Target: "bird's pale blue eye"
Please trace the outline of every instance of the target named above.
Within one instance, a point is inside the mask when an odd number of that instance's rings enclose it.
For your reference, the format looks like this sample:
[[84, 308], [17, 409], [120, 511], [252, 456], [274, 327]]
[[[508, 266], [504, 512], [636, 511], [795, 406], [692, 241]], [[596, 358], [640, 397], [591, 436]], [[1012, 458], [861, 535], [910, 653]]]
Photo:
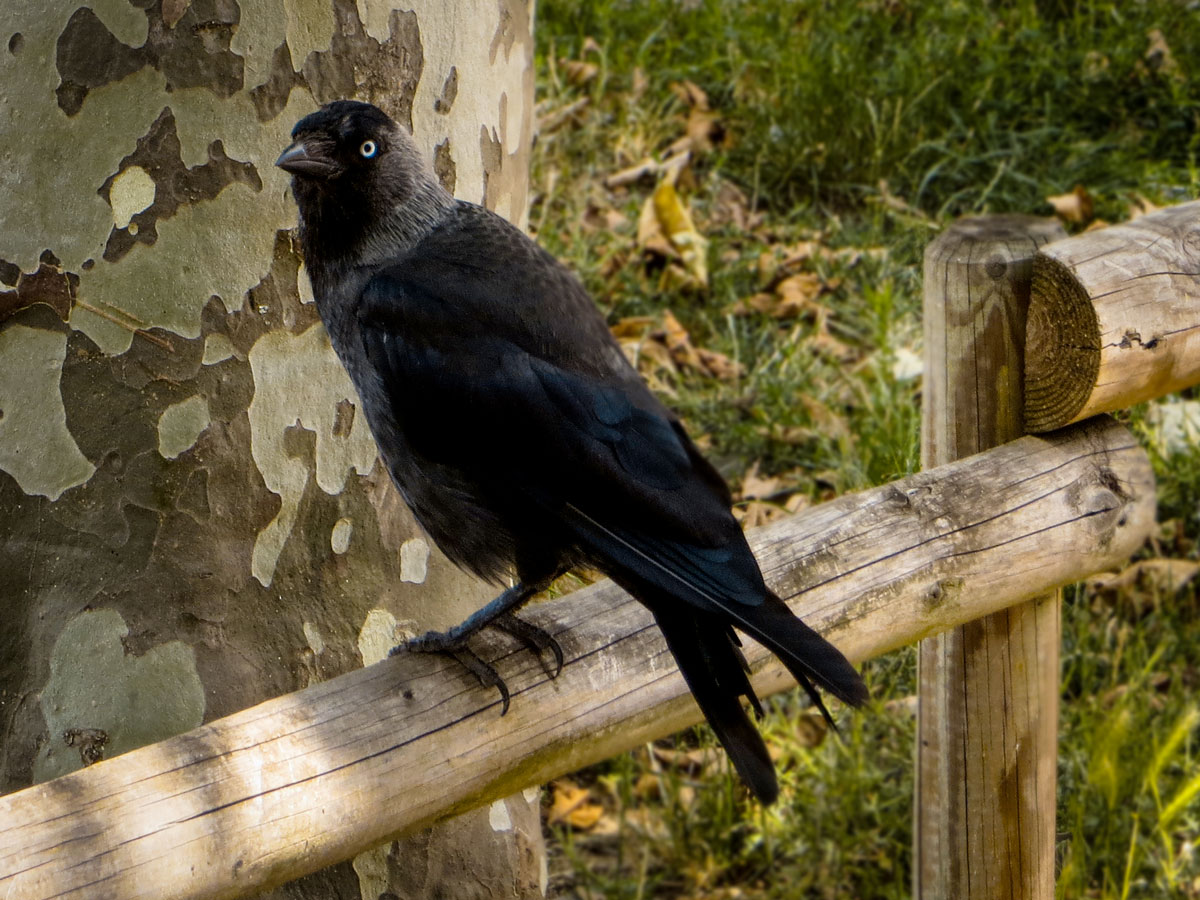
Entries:
[[360, 153], [363, 158], [371, 158], [377, 153], [377, 146], [375, 142], [371, 140], [365, 140], [360, 147]]

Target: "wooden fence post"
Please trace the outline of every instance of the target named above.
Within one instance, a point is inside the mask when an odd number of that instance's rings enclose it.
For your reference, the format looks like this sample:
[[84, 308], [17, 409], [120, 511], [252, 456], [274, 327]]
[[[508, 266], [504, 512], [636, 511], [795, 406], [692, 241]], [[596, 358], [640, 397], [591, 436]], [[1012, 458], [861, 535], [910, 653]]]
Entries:
[[[914, 837], [914, 896], [920, 900], [1053, 900], [1054, 890], [1055, 805], [1059, 630], [1059, 594], [1055, 592], [922, 641], [919, 650], [919, 705]], [[924, 266], [925, 369], [922, 436], [922, 465], [930, 468], [1013, 440], [1023, 433], [1023, 360], [1032, 260], [1038, 246], [1065, 235], [1057, 222], [1025, 216], [995, 216], [960, 220], [927, 247]]]

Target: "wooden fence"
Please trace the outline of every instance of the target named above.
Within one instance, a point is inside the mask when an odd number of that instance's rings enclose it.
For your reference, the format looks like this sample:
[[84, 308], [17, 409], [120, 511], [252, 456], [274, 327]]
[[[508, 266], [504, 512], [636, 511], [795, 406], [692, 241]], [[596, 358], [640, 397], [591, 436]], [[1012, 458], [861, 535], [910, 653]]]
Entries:
[[[961, 222], [932, 244], [926, 259], [926, 407], [923, 449], [927, 470], [894, 483], [838, 499], [750, 533], [765, 576], [795, 611], [858, 662], [923, 638], [915, 883], [920, 897], [1053, 897], [1054, 751], [1057, 686], [1057, 587], [1123, 563], [1154, 530], [1155, 486], [1148, 458], [1125, 428], [1100, 414], [1200, 380], [1200, 309], [1190, 303], [1200, 280], [1200, 204], [1186, 204], [1122, 226], [1046, 244], [1056, 229], [1042, 220], [1004, 218]], [[568, 659], [559, 679], [551, 680], [533, 657], [498, 638], [491, 648], [513, 692], [512, 710], [501, 719], [495, 692], [480, 688], [455, 663], [434, 657], [398, 657], [265, 703], [167, 740], [0, 798], [0, 898], [209, 898], [245, 896], [345, 859], [378, 844], [693, 724], [702, 719], [646, 610], [609, 582], [530, 609], [530, 618], [557, 635]], [[761, 647], [747, 641], [755, 688], [765, 694], [790, 686], [789, 676]], [[1023, 429], [1053, 432], [1020, 437]]]

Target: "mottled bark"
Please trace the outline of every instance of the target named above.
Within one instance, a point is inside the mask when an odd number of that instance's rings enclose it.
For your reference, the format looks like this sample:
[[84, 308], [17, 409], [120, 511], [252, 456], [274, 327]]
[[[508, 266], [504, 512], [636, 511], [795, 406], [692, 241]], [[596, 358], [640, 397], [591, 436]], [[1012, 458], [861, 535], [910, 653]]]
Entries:
[[[524, 216], [532, 117], [531, 14], [529, 0], [418, 0], [398, 9], [373, 0], [59, 0], [0, 6], [0, 122], [0, 566], [0, 792], [44, 780], [378, 659], [404, 632], [451, 623], [492, 593], [448, 563], [422, 536], [380, 467], [356, 397], [319, 324], [291, 233], [296, 219], [285, 176], [272, 165], [295, 121], [322, 102], [345, 95], [370, 100], [407, 124], [461, 197], [482, 202], [519, 222]], [[474, 887], [437, 886], [449, 897], [537, 896], [527, 845], [540, 841], [535, 815], [513, 815], [508, 830], [492, 828], [485, 814], [404, 849], [405, 873], [392, 848], [279, 891], [277, 896], [432, 896], [437, 879], [467, 878]], [[459, 837], [481, 827], [501, 837], [492, 843]]]

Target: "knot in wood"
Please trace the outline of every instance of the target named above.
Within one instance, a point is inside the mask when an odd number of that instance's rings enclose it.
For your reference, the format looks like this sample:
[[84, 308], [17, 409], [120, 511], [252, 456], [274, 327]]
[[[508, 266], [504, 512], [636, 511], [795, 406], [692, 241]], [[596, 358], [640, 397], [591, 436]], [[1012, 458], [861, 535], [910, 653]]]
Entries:
[[1008, 269], [1008, 264], [1004, 257], [998, 254], [993, 254], [985, 261], [985, 273], [993, 280], [999, 280], [1005, 277]]

